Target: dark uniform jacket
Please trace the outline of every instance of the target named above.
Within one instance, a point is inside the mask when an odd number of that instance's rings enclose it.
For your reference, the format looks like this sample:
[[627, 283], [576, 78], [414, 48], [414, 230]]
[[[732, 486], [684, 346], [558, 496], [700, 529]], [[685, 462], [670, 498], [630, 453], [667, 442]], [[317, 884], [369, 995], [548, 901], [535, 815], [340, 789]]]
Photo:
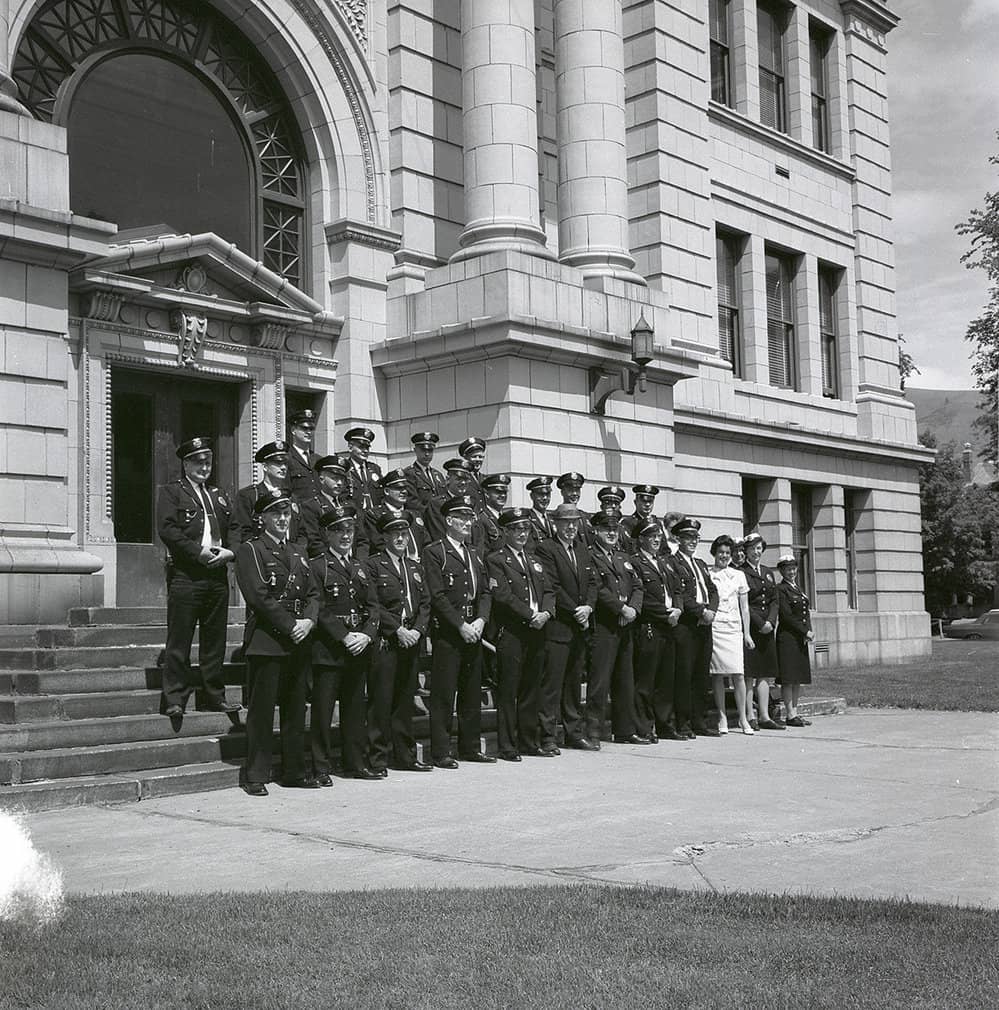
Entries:
[[[660, 628], [669, 627], [668, 616], [669, 609], [683, 609], [684, 585], [674, 568], [665, 559], [659, 558], [653, 561], [640, 551], [631, 559], [643, 582], [644, 596], [641, 611], [638, 622], [652, 624]], [[667, 607], [666, 593], [668, 593], [671, 601]]]
[[[421, 565], [405, 557], [401, 559], [401, 570], [397, 570], [395, 560], [386, 552], [371, 558], [368, 563], [368, 572], [377, 595], [380, 611], [379, 633], [384, 638], [396, 643], [396, 632], [402, 624], [426, 636], [430, 615], [430, 595]], [[406, 599], [406, 579], [408, 579], [410, 601], [408, 607]]]
[[309, 452], [307, 462], [304, 462], [297, 449], [289, 444], [289, 449], [287, 454], [288, 468], [288, 484], [289, 492], [296, 501], [301, 502], [318, 494], [319, 490], [318, 476], [313, 468], [319, 457], [315, 452]]
[[779, 624], [781, 632], [790, 632], [802, 640], [811, 629], [809, 602], [808, 598], [797, 585], [784, 581], [777, 585]]
[[463, 557], [448, 538], [429, 544], [423, 555], [424, 572], [431, 598], [431, 613], [437, 629], [456, 634], [461, 625], [479, 619], [488, 622], [491, 610], [492, 596], [484, 563], [473, 547], [466, 545], [475, 577], [475, 590], [473, 594], [470, 576]]
[[286, 656], [294, 646], [289, 636], [297, 619], [316, 620], [319, 608], [319, 592], [313, 580], [304, 552], [292, 541], [281, 547], [267, 533], [243, 543], [237, 551], [236, 569], [237, 581], [249, 610], [244, 635], [244, 651], [246, 655]]
[[415, 549], [417, 556], [417, 561], [422, 555], [422, 551], [430, 541], [423, 518], [420, 514], [409, 509], [395, 510], [384, 504], [379, 507], [364, 513], [364, 523], [366, 527], [369, 546], [369, 555], [373, 556], [385, 550], [385, 537], [378, 527], [378, 520], [388, 514], [396, 516], [400, 515], [408, 520], [410, 524], [410, 549]]
[[575, 619], [574, 612], [578, 606], [596, 607], [598, 584], [590, 553], [578, 538], [571, 548], [573, 563], [569, 558], [569, 553], [561, 542], [555, 539], [547, 539], [539, 545], [536, 556], [544, 568], [553, 587], [556, 607], [553, 618], [546, 626], [547, 637], [552, 641], [569, 642], [573, 635], [584, 631]]
[[471, 543], [483, 556], [487, 556], [503, 544], [503, 536], [498, 523], [499, 514], [489, 506], [484, 506], [473, 525], [471, 533]]
[[358, 511], [373, 509], [380, 505], [382, 498], [381, 490], [379, 485], [382, 475], [380, 467], [370, 460], [365, 461], [364, 466], [366, 474], [366, 478], [362, 475], [359, 462], [352, 457], [347, 472], [349, 494]]
[[403, 469], [407, 477], [411, 501], [411, 507], [422, 515], [432, 498], [440, 497], [443, 493], [446, 478], [442, 472], [431, 466], [426, 470], [420, 465], [415, 462]]
[[531, 530], [526, 549], [530, 553], [535, 553], [540, 545], [546, 540], [554, 538], [556, 534], [555, 528], [547, 512], [541, 513], [532, 508], [530, 512]]
[[747, 600], [749, 610], [751, 631], [759, 632], [765, 623], [769, 622], [772, 627], [776, 626], [779, 611], [776, 581], [772, 570], [761, 564], [758, 573], [747, 563], [740, 569], [745, 576], [749, 589]]
[[529, 625], [533, 615], [529, 601], [533, 591], [536, 609], [554, 615], [556, 607], [553, 587], [540, 562], [525, 551], [526, 573], [518, 557], [509, 546], [505, 545], [489, 555], [486, 563], [493, 600], [491, 615], [492, 624], [498, 632], [510, 631], [518, 635], [530, 630]]
[[[333, 498], [320, 491], [314, 496], [304, 501], [301, 506], [301, 515], [304, 534], [307, 544], [307, 552], [310, 559], [318, 556], [327, 550], [328, 544], [321, 520], [324, 515], [336, 508], [353, 503], [345, 497]], [[368, 557], [370, 541], [368, 526], [362, 513], [358, 512], [355, 522], [355, 533], [353, 554], [363, 562]]]
[[[157, 502], [158, 534], [169, 552], [170, 564], [194, 577], [209, 577], [217, 573], [224, 578], [225, 566], [210, 570], [199, 560], [205, 523], [210, 521], [201, 500], [187, 479], [160, 487]], [[209, 498], [217, 519], [221, 546], [230, 547], [232, 515], [230, 498], [216, 487], [205, 484], [203, 488]]]
[[717, 610], [719, 600], [717, 588], [704, 562], [696, 558], [689, 559], [697, 568], [701, 576], [707, 596], [707, 602], [699, 602], [697, 594], [697, 581], [687, 562], [687, 556], [678, 552], [669, 558], [663, 558], [663, 563], [669, 565], [682, 586], [682, 609], [680, 623], [695, 626], [699, 625], [705, 609]]
[[[270, 488], [262, 481], [238, 490], [233, 520], [233, 538], [236, 543], [240, 544], [258, 535], [261, 530], [258, 519], [254, 517], [253, 508], [260, 495]], [[298, 542], [305, 550], [307, 542], [301, 507], [298, 501], [293, 498], [291, 523], [289, 531], [289, 539]]]
[[598, 624], [615, 631], [620, 628], [618, 620], [623, 608], [626, 604], [637, 611], [641, 611], [644, 595], [642, 581], [629, 557], [617, 548], [608, 555], [599, 545], [592, 550], [591, 555], [598, 586], [595, 619]]
[[634, 556], [638, 555], [641, 550], [636, 530], [654, 516], [642, 517], [635, 513], [621, 519], [619, 543], [622, 550]]
[[342, 665], [350, 655], [342, 643], [349, 632], [361, 632], [374, 640], [379, 627], [380, 611], [376, 592], [365, 565], [352, 555], [346, 566], [330, 548], [324, 553], [310, 561], [312, 576], [320, 595], [320, 603], [317, 627], [313, 636], [312, 659], [314, 665], [333, 666]]

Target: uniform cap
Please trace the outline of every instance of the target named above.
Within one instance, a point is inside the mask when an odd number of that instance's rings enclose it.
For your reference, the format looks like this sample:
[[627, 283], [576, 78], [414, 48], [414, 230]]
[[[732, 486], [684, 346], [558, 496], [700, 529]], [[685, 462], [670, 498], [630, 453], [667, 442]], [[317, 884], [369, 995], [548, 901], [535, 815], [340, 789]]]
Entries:
[[436, 446], [439, 441], [439, 435], [434, 432], [419, 432], [412, 435], [411, 441], [414, 446]]
[[658, 520], [650, 519], [637, 528], [635, 532], [636, 536], [643, 537], [655, 534], [663, 534], [663, 528]]
[[582, 514], [576, 506], [564, 503], [558, 506], [550, 515], [551, 520], [555, 522], [564, 521], [574, 521], [582, 519]]
[[511, 478], [509, 474], [503, 474], [501, 473], [488, 475], [482, 478], [479, 485], [484, 488], [489, 487], [508, 487], [511, 482]]
[[196, 437], [181, 443], [176, 450], [177, 458], [184, 459], [197, 454], [213, 451], [213, 444], [211, 439], [206, 437]]
[[460, 470], [468, 473], [472, 472], [471, 464], [465, 459], [456, 457], [448, 460], [443, 465], [443, 469], [447, 471]]
[[753, 543], [760, 542], [765, 551], [768, 545], [762, 535], [757, 532], [753, 532], [746, 536], [743, 542], [744, 549], [748, 549]]
[[602, 502], [608, 500], [615, 500], [619, 503], [623, 501], [626, 495], [622, 487], [616, 486], [608, 486], [600, 489], [597, 494], [598, 500]]
[[395, 484], [402, 483], [408, 483], [408, 477], [403, 469], [394, 469], [386, 472], [381, 478], [379, 482], [379, 486], [384, 487]]
[[404, 515], [395, 515], [391, 513], [385, 513], [378, 518], [376, 525], [379, 531], [383, 533], [395, 530], [409, 530], [411, 525], [409, 519]]
[[255, 516], [259, 516], [271, 508], [284, 504], [290, 504], [292, 500], [290, 495], [287, 491], [280, 489], [269, 490], [259, 496], [254, 503], [253, 511]]
[[675, 537], [691, 533], [699, 534], [701, 527], [701, 523], [696, 519], [685, 517], [676, 523], [672, 528], [672, 532]]
[[338, 471], [343, 475], [347, 474], [342, 459], [339, 455], [328, 455], [318, 459], [314, 465], [314, 469], [317, 473], [322, 471], [331, 470]]
[[620, 512], [615, 510], [610, 512], [599, 512], [592, 516], [590, 520], [591, 526], [596, 529], [603, 528], [617, 528], [620, 523]]
[[633, 495], [645, 495], [654, 497], [658, 494], [660, 490], [657, 486], [648, 484], [642, 484], [636, 485], [632, 488]]
[[501, 513], [498, 522], [500, 526], [505, 528], [513, 526], [531, 523], [531, 514], [529, 509], [517, 507], [506, 509]]
[[526, 488], [529, 491], [539, 490], [545, 488], [550, 488], [555, 479], [551, 476], [537, 476], [527, 483]]
[[473, 502], [470, 496], [465, 495], [461, 495], [447, 499], [441, 506], [441, 513], [445, 517], [453, 513], [462, 512], [467, 512], [473, 514], [475, 511]]
[[285, 457], [288, 452], [288, 443], [278, 440], [266, 444], [260, 447], [254, 455], [254, 461], [257, 463], [263, 463], [271, 459]]
[[356, 427], [347, 431], [344, 437], [347, 442], [356, 441], [361, 441], [365, 442], [369, 445], [373, 443], [375, 439], [374, 433], [371, 429], [364, 427]]
[[567, 472], [558, 477], [556, 482], [556, 486], [561, 489], [571, 486], [580, 487], [585, 484], [585, 479], [582, 474], [575, 472]]
[[304, 409], [292, 413], [289, 418], [289, 425], [293, 427], [312, 428], [316, 428], [316, 412], [311, 409]]
[[349, 521], [354, 521], [358, 511], [351, 505], [344, 505], [335, 507], [326, 511], [320, 516], [319, 523], [323, 528], [327, 528], [342, 524]]
[[464, 457], [473, 451], [480, 450], [485, 451], [486, 447], [486, 442], [482, 439], [478, 437], [468, 437], [458, 447], [458, 454]]
[[793, 565], [797, 566], [798, 562], [797, 558], [792, 554], [787, 554], [781, 556], [776, 562], [778, 569], [784, 566]]

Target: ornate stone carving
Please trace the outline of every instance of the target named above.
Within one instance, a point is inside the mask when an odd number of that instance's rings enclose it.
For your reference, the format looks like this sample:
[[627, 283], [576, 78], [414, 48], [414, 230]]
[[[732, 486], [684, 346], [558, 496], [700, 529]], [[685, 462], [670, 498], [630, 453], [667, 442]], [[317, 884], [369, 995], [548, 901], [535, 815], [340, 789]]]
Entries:
[[171, 321], [180, 339], [178, 362], [182, 367], [196, 367], [196, 359], [202, 343], [206, 335], [208, 321], [206, 316], [199, 314], [179, 309], [172, 312]]
[[252, 327], [250, 343], [254, 346], [274, 350], [283, 350], [290, 331], [289, 327], [275, 323], [262, 323]]
[[114, 322], [118, 321], [124, 300], [123, 296], [108, 291], [93, 291], [86, 296], [83, 307], [84, 315], [87, 319], [104, 322]]
[[353, 33], [360, 43], [366, 48], [367, 42], [366, 22], [367, 18], [367, 0], [335, 0], [336, 4]]

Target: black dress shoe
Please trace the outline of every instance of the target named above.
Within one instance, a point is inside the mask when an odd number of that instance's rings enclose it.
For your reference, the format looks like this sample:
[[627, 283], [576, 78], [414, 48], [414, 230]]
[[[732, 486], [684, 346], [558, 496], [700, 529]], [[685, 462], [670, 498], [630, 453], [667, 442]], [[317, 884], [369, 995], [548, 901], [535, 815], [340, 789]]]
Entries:
[[387, 768], [380, 767], [378, 768], [372, 769], [378, 777], [383, 779], [388, 777], [388, 772]]
[[648, 740], [650, 744], [658, 744], [659, 738], [655, 731], [649, 733]]
[[445, 769], [457, 769], [459, 765], [456, 759], [450, 756], [439, 759], [435, 759], [433, 763], [435, 767]]
[[284, 788], [307, 789], [316, 789], [320, 788], [319, 782], [314, 778], [310, 776], [302, 776], [302, 777], [290, 779], [282, 779], [279, 784]]
[[568, 742], [566, 746], [576, 749], [593, 752], [601, 750], [599, 742], [590, 740], [585, 737], [575, 741]]
[[199, 707], [199, 711], [208, 712], [215, 712], [229, 714], [235, 713], [241, 711], [242, 707], [239, 703], [224, 701], [212, 703]]
[[460, 756], [460, 761], [472, 763], [496, 763], [496, 758], [480, 752], [474, 752], [467, 755]]
[[393, 770], [417, 772], [429, 772], [433, 770], [433, 765], [418, 761], [414, 761], [409, 763], [392, 764]]
[[521, 762], [522, 758], [520, 754], [515, 753], [505, 754], [502, 753], [498, 755], [500, 760], [511, 762]]
[[347, 773], [347, 777], [360, 780], [373, 781], [381, 780], [384, 776], [370, 768], [366, 767], [354, 770]]
[[556, 757], [562, 755], [560, 750], [557, 746], [550, 745], [550, 746], [541, 747], [543, 752], [546, 756]]
[[671, 729], [661, 731], [661, 732], [656, 739], [663, 741], [683, 741], [687, 738], [683, 732]]
[[619, 744], [643, 745], [647, 745], [651, 742], [647, 738], [634, 734], [626, 736], [616, 736], [613, 738], [613, 742]]
[[164, 715], [171, 719], [183, 718], [184, 714], [184, 709], [179, 705], [169, 705], [164, 711]]
[[243, 789], [248, 795], [255, 796], [268, 796], [268, 791], [265, 784], [257, 782], [251, 782], [244, 784]]
[[543, 757], [545, 758], [558, 756], [555, 751], [543, 749], [539, 747], [525, 750], [522, 752], [525, 756], [536, 757]]
[[696, 736], [717, 737], [721, 735], [719, 730], [714, 727], [709, 727], [705, 724], [702, 723], [692, 726], [692, 734]]
[[332, 776], [328, 773], [321, 773], [316, 777], [316, 781], [319, 786], [324, 788], [333, 787], [333, 781]]
[[759, 720], [759, 730], [769, 730], [773, 731], [778, 730], [783, 730], [787, 727], [783, 724], [770, 719]]

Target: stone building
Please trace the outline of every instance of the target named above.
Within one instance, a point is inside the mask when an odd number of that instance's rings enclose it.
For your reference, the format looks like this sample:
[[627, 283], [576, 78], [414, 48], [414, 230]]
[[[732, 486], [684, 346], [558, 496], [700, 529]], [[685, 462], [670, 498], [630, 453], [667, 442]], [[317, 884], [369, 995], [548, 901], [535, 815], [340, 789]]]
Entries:
[[584, 508], [602, 483], [653, 482], [666, 489], [658, 507], [697, 515], [709, 534], [759, 527], [776, 551], [797, 550], [812, 594], [819, 651], [833, 661], [897, 659], [928, 651], [928, 619], [923, 611], [915, 418], [898, 384], [885, 48], [898, 18], [882, 0], [84, 0], [0, 0], [0, 621], [13, 625], [64, 621], [69, 606], [153, 604], [163, 599], [161, 552], [154, 539], [154, 487], [177, 476], [174, 442], [198, 432], [218, 439], [216, 482], [230, 488], [251, 482], [253, 447], [282, 434], [288, 409], [309, 405], [320, 413], [319, 450], [341, 449], [347, 427], [371, 425], [381, 463], [404, 464], [413, 429], [437, 429], [445, 457], [470, 432], [489, 440], [487, 470], [513, 473], [515, 502], [532, 474], [579, 470], [588, 476]]

